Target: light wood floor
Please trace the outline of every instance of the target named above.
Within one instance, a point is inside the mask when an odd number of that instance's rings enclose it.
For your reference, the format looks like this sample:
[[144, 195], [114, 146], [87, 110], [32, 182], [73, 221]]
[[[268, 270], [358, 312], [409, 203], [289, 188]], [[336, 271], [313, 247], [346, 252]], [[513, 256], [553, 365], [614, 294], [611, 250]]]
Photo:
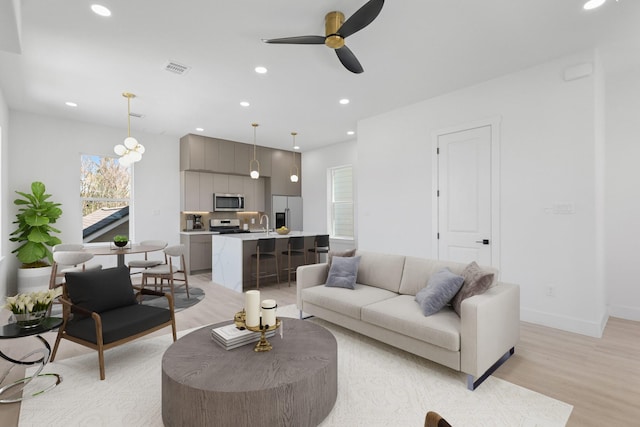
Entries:
[[[571, 404], [574, 408], [567, 426], [640, 426], [640, 323], [612, 318], [607, 324], [603, 338], [598, 339], [526, 323], [521, 323], [521, 340], [514, 355], [496, 372], [494, 376]], [[182, 330], [230, 319], [243, 305], [243, 295], [212, 284], [210, 273], [190, 276], [190, 285], [202, 288], [206, 295], [203, 301], [192, 307], [176, 314], [177, 328]], [[295, 303], [295, 282], [289, 287], [284, 283], [279, 286], [275, 284], [261, 287], [262, 298], [274, 298], [280, 306]], [[19, 414], [19, 403], [0, 405], [0, 427], [16, 427]], [[24, 354], [25, 350], [38, 345], [32, 337], [1, 342], [3, 351], [10, 344], [12, 353]], [[68, 341], [63, 341], [58, 352], [57, 359], [66, 358], [93, 351]], [[11, 378], [21, 378], [25, 371], [16, 369]], [[53, 345], [55, 333], [46, 333], [45, 337]], [[0, 315], [0, 322], [6, 321], [8, 314], [5, 309]], [[110, 371], [118, 368], [114, 366], [106, 366], [107, 379]], [[96, 354], [96, 381], [98, 381], [98, 363]], [[154, 333], [159, 336], [168, 332], [164, 330]]]

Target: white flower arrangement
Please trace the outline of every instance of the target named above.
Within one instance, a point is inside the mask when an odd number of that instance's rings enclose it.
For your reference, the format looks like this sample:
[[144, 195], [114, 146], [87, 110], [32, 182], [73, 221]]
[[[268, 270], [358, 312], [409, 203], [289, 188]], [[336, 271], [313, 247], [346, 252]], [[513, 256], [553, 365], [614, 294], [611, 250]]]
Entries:
[[13, 313], [16, 314], [23, 314], [43, 311], [48, 309], [54, 299], [61, 295], [61, 288], [57, 288], [50, 290], [19, 294], [13, 297], [7, 297], [5, 307]]

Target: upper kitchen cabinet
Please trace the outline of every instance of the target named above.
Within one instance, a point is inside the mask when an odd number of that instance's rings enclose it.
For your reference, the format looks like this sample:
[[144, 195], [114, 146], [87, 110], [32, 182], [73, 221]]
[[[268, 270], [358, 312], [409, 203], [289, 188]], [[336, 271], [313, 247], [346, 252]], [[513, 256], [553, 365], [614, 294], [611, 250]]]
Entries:
[[[301, 196], [301, 179], [296, 183], [292, 183], [290, 179], [290, 175], [292, 167], [293, 155], [291, 151], [277, 150], [272, 150], [272, 162], [271, 185], [271, 194], [276, 195]], [[302, 173], [301, 168], [301, 155], [296, 155], [296, 163], [300, 177]]]
[[250, 172], [249, 168], [249, 164], [253, 156], [253, 146], [247, 145], [249, 144], [236, 143], [234, 147], [235, 162], [234, 173], [244, 175], [248, 175]]
[[189, 212], [208, 212], [213, 210], [213, 199], [214, 185], [213, 174], [204, 172], [188, 171], [183, 171], [181, 174], [181, 210]]
[[243, 185], [244, 183], [243, 193], [245, 196], [245, 211], [263, 212], [266, 210], [265, 203], [265, 182], [264, 178], [253, 179], [249, 177], [243, 177]]
[[204, 170], [205, 168], [204, 160], [205, 156], [205, 139], [203, 136], [188, 134], [180, 139], [180, 171], [191, 170]]
[[[256, 157], [259, 162], [260, 166], [260, 175], [264, 177], [272, 177], [272, 149], [270, 148], [257, 146], [256, 150]], [[251, 158], [253, 158], [253, 151], [251, 151]]]
[[201, 171], [217, 171], [219, 160], [219, 141], [215, 139], [192, 134], [188, 134], [180, 139], [180, 171], [188, 170]]
[[235, 173], [235, 147], [236, 143], [232, 141], [225, 140], [219, 139], [218, 142], [219, 152], [217, 170], [214, 172], [227, 173]]

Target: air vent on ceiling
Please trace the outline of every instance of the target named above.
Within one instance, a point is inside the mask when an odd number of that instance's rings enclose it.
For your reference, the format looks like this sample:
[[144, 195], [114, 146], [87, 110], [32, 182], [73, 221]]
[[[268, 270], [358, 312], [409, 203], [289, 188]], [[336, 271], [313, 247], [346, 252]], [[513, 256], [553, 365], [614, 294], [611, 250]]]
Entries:
[[131, 113], [129, 114], [131, 117], [140, 118], [144, 118], [145, 116], [145, 115], [133, 112], [129, 112]]
[[175, 74], [182, 75], [188, 72], [190, 68], [191, 67], [175, 62], [176, 61], [171, 61], [166, 64], [164, 68], [165, 70]]

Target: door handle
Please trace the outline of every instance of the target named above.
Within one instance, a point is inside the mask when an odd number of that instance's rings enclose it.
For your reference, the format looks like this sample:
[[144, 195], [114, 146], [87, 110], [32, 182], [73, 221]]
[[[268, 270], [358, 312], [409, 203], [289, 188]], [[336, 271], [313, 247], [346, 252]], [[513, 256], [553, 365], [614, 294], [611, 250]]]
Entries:
[[484, 245], [489, 245], [490, 243], [489, 239], [485, 239], [481, 240], [475, 242], [477, 243], [482, 243]]

